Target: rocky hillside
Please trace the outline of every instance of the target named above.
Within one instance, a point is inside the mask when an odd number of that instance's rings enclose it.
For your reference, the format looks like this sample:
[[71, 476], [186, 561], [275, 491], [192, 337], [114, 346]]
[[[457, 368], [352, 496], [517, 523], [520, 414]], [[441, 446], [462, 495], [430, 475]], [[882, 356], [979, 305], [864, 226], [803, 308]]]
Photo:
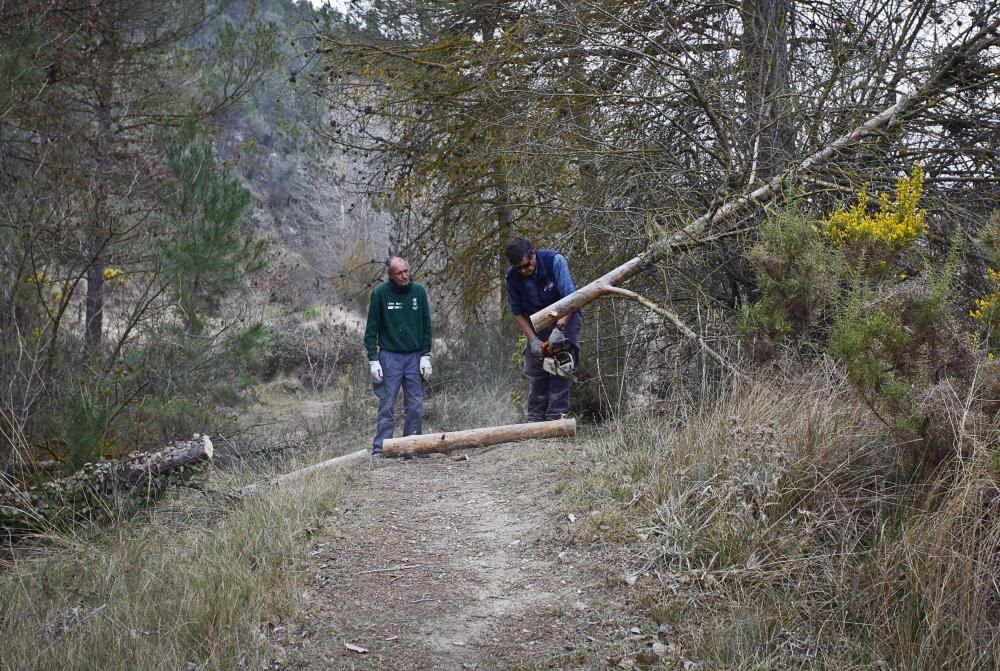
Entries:
[[[306, 73], [311, 66], [308, 55], [312, 35], [321, 23], [338, 21], [336, 12], [318, 13], [310, 4], [283, 0], [268, 0], [258, 9], [264, 19], [276, 24], [281, 63], [250, 96], [217, 121], [216, 146], [222, 158], [232, 163], [255, 198], [252, 218], [254, 233], [272, 240], [272, 262], [259, 287], [268, 302], [299, 310], [320, 303], [362, 310], [369, 286], [380, 275], [380, 262], [389, 250], [389, 217], [375, 210], [363, 193], [370, 166], [366, 157], [327, 145], [316, 137], [313, 129], [328, 122], [333, 112], [313, 99], [306, 88]], [[230, 11], [235, 14], [246, 9], [238, 2]]]

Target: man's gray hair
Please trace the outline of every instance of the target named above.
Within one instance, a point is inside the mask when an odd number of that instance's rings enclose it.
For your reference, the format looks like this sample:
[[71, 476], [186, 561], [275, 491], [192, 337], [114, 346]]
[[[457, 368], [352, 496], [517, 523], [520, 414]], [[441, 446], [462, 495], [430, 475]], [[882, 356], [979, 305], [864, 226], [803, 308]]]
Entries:
[[391, 265], [394, 260], [402, 261], [404, 264], [407, 263], [406, 259], [398, 255], [390, 254], [385, 261], [385, 266], [387, 270], [391, 269]]

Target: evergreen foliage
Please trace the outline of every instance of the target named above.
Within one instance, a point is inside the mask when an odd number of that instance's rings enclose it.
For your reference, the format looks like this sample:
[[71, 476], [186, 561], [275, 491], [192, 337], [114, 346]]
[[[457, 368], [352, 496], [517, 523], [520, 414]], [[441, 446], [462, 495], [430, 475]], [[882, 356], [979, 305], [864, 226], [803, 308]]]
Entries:
[[[261, 266], [264, 244], [250, 240], [245, 218], [250, 196], [231, 172], [216, 167], [207, 134], [191, 124], [171, 131], [193, 113], [203, 121], [217, 117], [250, 91], [263, 72], [275, 65], [275, 27], [258, 21], [247, 3], [223, 2], [210, 5], [194, 0], [156, 4], [137, 0], [105, 0], [93, 3], [49, 2], [4, 6], [0, 30], [0, 193], [4, 205], [0, 228], [0, 461], [26, 469], [41, 455], [77, 465], [90, 458], [120, 454], [164, 438], [146, 431], [148, 413], [167, 397], [211, 397], [211, 388], [233, 383], [225, 375], [199, 388], [180, 378], [241, 340], [231, 322], [241, 319], [229, 305], [234, 292]], [[178, 365], [184, 346], [169, 336], [176, 322], [166, 319], [168, 298], [183, 311], [185, 332], [210, 338], [200, 362]], [[162, 136], [192, 146], [174, 151], [172, 166]], [[183, 431], [187, 434], [198, 413], [188, 413]]]
[[64, 415], [60, 418], [62, 426], [66, 427], [65, 435], [67, 452], [67, 463], [74, 471], [96, 457], [111, 423], [115, 405], [109, 403], [108, 393], [101, 393], [107, 389], [90, 389], [82, 384], [78, 389], [73, 389], [66, 397]]
[[842, 261], [823, 244], [815, 222], [809, 214], [793, 204], [771, 216], [760, 228], [760, 241], [749, 250], [748, 257], [757, 276], [760, 298], [745, 310], [741, 326], [742, 332], [753, 335], [764, 334], [771, 345], [776, 344], [789, 337], [806, 339], [819, 337], [814, 328], [829, 310], [837, 292], [837, 286], [843, 275]]
[[244, 285], [246, 277], [264, 268], [266, 241], [252, 239], [242, 233], [241, 226], [251, 202], [251, 195], [228, 169], [216, 166], [213, 148], [201, 128], [191, 121], [178, 130], [167, 134], [163, 142], [166, 161], [175, 179], [164, 187], [171, 213], [169, 233], [158, 241], [158, 250], [163, 268], [162, 275], [176, 301], [188, 335], [200, 335], [203, 329], [203, 318], [217, 313], [222, 298]]

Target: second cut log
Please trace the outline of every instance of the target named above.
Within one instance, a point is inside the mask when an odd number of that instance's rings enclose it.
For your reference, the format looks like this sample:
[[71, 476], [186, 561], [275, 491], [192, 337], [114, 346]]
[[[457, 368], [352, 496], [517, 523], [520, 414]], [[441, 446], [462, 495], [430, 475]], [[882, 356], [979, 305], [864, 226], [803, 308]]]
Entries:
[[533, 439], [539, 439], [576, 436], [576, 423], [574, 418], [490, 427], [442, 433], [424, 434], [384, 440], [382, 453], [387, 457], [434, 453], [447, 453], [455, 449], [474, 448]]

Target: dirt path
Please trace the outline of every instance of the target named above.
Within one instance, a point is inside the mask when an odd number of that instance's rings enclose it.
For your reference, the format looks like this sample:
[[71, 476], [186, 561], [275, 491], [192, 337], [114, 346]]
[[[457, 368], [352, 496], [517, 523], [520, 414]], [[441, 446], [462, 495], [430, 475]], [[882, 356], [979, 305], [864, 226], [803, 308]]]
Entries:
[[554, 451], [572, 448], [570, 443], [550, 441], [470, 452], [466, 461], [440, 455], [410, 461], [388, 460], [354, 469], [344, 502], [332, 513], [322, 537], [312, 538], [312, 585], [306, 595], [306, 607], [295, 621], [279, 628], [284, 652], [275, 667], [349, 669], [472, 669], [607, 668], [610, 642], [621, 637], [624, 622], [609, 620], [619, 568], [606, 565], [588, 544], [574, 542], [575, 525], [556, 509]]

